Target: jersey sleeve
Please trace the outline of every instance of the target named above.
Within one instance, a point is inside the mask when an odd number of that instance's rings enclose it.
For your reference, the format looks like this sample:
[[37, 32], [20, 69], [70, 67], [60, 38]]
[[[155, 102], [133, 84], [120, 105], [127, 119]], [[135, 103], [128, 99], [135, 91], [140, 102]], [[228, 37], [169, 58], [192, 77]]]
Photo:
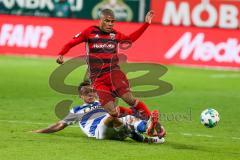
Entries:
[[119, 41], [128, 41], [135, 42], [144, 32], [148, 27], [149, 25], [149, 23], [144, 23], [140, 28], [131, 34], [129, 35], [125, 35], [119, 32]]
[[71, 112], [62, 120], [61, 121], [66, 124], [69, 125], [75, 124], [77, 121], [78, 123], [79, 117], [76, 113], [74, 113]]
[[87, 30], [86, 30], [82, 32], [81, 32], [74, 36], [72, 40], [71, 40], [67, 43], [66, 43], [59, 53], [59, 55], [64, 55], [73, 47], [83, 42], [86, 42], [87, 40]]

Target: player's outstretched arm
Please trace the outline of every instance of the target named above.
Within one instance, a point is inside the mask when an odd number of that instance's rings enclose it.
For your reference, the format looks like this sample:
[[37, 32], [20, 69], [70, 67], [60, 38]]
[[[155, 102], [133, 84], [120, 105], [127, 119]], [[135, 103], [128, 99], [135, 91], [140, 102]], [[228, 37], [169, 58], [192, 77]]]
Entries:
[[[137, 30], [128, 36], [126, 39], [130, 39], [132, 43], [133, 42], [134, 42], [141, 36], [151, 23], [152, 21], [152, 19], [154, 15], [154, 10], [153, 12], [152, 10], [148, 12], [145, 17], [145, 23]], [[123, 40], [125, 39], [124, 37]]]
[[60, 52], [59, 51], [59, 56], [56, 61], [59, 65], [60, 64], [64, 63], [64, 58], [63, 56], [72, 48], [80, 43], [84, 42], [85, 40], [86, 42], [86, 31], [83, 32], [78, 34], [73, 37], [73, 39], [66, 44], [64, 46]]
[[52, 133], [57, 132], [61, 130], [62, 130], [67, 127], [67, 124], [64, 123], [60, 121], [44, 129], [42, 129], [31, 131], [34, 133]]

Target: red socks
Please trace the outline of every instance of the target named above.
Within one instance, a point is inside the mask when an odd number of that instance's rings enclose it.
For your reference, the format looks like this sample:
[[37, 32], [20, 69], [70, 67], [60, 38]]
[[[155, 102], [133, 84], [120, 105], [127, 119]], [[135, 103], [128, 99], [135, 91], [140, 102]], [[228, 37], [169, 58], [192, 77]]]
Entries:
[[142, 111], [143, 113], [144, 114], [146, 119], [149, 119], [150, 117], [151, 112], [150, 111], [144, 103], [140, 101], [136, 101], [136, 103], [134, 107], [135, 109], [141, 113]]
[[132, 111], [130, 108], [126, 108], [121, 106], [118, 106], [119, 117], [122, 117], [128, 115], [132, 115], [133, 112]]
[[[148, 120], [150, 117], [151, 113], [150, 111], [144, 103], [140, 101], [136, 101], [136, 103], [134, 107], [132, 108], [138, 111], [142, 118]], [[118, 108], [118, 113], [119, 113], [118, 117], [122, 117], [128, 115], [133, 115], [134, 113], [134, 111], [132, 109], [120, 106]]]

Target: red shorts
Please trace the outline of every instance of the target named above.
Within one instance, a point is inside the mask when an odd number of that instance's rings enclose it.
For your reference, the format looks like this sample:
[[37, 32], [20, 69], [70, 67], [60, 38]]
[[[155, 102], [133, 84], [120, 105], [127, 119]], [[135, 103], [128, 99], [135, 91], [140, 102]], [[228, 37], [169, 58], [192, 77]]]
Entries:
[[113, 70], [110, 72], [105, 74], [100, 77], [95, 79], [92, 83], [92, 84], [94, 88], [97, 92], [101, 105], [104, 105], [109, 102], [112, 101], [114, 102], [116, 97], [120, 97], [124, 94], [130, 91], [130, 88], [129, 83], [126, 76], [121, 70], [117, 69], [118, 70]]

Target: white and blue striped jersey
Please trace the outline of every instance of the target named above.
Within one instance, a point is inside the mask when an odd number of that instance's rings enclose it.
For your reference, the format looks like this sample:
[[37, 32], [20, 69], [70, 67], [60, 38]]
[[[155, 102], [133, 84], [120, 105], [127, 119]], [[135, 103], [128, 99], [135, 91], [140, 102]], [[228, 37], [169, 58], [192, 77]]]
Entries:
[[[81, 129], [88, 137], [96, 137], [97, 139], [101, 137], [105, 137], [106, 132], [109, 135], [114, 134], [111, 129], [105, 126], [103, 121], [109, 116], [110, 116], [101, 106], [100, 102], [96, 101], [92, 103], [88, 104], [86, 103], [80, 106], [73, 107], [70, 111], [70, 113], [62, 120], [65, 124], [70, 125], [74, 123], [78, 122]], [[133, 125], [136, 131], [141, 132], [145, 132], [146, 128], [146, 122], [129, 115], [125, 117], [119, 118], [122, 122], [124, 125], [129, 124]], [[110, 132], [111, 134], [108, 133]]]
[[92, 102], [94, 103], [88, 104], [86, 103], [80, 106], [77, 106], [71, 109], [69, 115], [65, 118], [63, 120], [65, 123], [69, 125], [75, 122], [79, 122], [79, 125], [82, 131], [89, 137], [95, 137], [95, 132], [98, 126], [108, 114], [105, 110], [101, 107], [100, 102], [96, 101]]

